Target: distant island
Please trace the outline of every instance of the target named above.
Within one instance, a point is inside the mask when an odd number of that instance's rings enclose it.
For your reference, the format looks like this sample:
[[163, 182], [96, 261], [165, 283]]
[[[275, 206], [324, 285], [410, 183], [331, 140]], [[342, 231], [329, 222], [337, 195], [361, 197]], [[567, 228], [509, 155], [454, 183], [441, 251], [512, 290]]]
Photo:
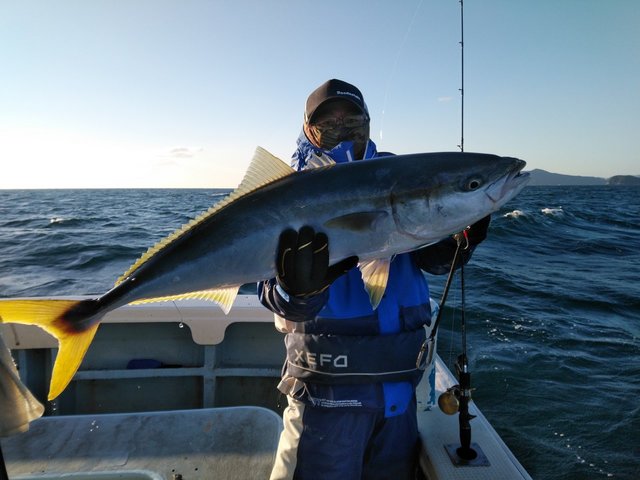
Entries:
[[577, 176], [553, 173], [538, 169], [530, 170], [531, 179], [528, 185], [533, 186], [557, 186], [598, 185], [605, 185], [628, 186], [626, 185], [640, 186], [640, 176], [626, 175], [619, 175], [608, 178], [584, 176]]
[[621, 175], [617, 175], [612, 177], [607, 180], [607, 185], [633, 185], [635, 186], [640, 185], [640, 176]]

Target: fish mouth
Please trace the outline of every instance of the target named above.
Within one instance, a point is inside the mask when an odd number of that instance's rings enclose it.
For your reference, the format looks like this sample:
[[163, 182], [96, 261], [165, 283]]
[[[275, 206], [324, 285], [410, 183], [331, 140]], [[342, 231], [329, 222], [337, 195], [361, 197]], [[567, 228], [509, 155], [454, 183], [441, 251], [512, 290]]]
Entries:
[[495, 203], [505, 203], [518, 194], [526, 185], [530, 179], [530, 174], [521, 170], [526, 166], [526, 162], [522, 160], [514, 158], [510, 158], [513, 162], [507, 173], [491, 185], [486, 191], [487, 196]]

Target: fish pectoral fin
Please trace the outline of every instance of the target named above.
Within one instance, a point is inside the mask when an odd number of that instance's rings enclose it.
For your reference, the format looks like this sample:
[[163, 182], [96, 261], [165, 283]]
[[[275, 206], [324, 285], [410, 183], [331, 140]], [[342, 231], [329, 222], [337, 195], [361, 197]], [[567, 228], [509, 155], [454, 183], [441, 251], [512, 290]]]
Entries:
[[222, 289], [218, 289], [204, 290], [168, 296], [149, 298], [134, 301], [129, 304], [135, 305], [171, 301], [187, 300], [188, 299], [212, 301], [221, 307], [225, 314], [228, 314], [232, 307], [239, 290], [240, 286], [234, 286]]
[[324, 223], [324, 226], [328, 228], [334, 228], [352, 231], [367, 231], [375, 229], [375, 224], [389, 215], [385, 210], [375, 210], [373, 211], [359, 212], [347, 214], [332, 218]]
[[371, 305], [375, 309], [377, 308], [385, 291], [388, 280], [391, 259], [377, 259], [358, 263], [359, 267], [365, 287], [369, 295]]
[[53, 369], [48, 399], [53, 401], [67, 386], [78, 369], [97, 330], [100, 319], [99, 304], [94, 300], [67, 300], [36, 299], [32, 300], [0, 300], [0, 323], [14, 323], [38, 326], [57, 339], [59, 346]]

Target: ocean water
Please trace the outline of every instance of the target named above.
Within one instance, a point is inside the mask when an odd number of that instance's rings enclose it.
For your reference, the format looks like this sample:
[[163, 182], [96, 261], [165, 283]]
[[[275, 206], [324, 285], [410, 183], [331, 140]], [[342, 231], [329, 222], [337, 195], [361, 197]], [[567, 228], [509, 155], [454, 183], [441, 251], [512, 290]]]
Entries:
[[[640, 478], [640, 335], [640, 188], [599, 186], [595, 187], [528, 187], [493, 218], [488, 238], [477, 250], [464, 272], [464, 312], [469, 362], [475, 401], [534, 479]], [[221, 190], [0, 190], [0, 297], [94, 294], [105, 292], [119, 275], [151, 245], [224, 196]], [[451, 366], [461, 348], [462, 299], [459, 274], [451, 289], [439, 336], [439, 354]], [[445, 278], [429, 276], [433, 297], [439, 301]]]

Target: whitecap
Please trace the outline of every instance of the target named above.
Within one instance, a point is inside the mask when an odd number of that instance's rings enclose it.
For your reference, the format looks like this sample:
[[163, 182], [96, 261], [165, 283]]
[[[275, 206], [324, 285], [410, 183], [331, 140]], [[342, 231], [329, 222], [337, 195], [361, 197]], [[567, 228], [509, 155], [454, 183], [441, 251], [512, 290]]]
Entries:
[[507, 213], [503, 215], [503, 217], [508, 218], [517, 218], [521, 216], [524, 216], [525, 214], [523, 211], [519, 210], [514, 210], [512, 211]]
[[62, 223], [66, 221], [67, 220], [61, 217], [54, 217], [50, 219], [50, 224]]
[[563, 215], [564, 213], [562, 206], [555, 208], [545, 208], [541, 209], [541, 212], [546, 215]]

